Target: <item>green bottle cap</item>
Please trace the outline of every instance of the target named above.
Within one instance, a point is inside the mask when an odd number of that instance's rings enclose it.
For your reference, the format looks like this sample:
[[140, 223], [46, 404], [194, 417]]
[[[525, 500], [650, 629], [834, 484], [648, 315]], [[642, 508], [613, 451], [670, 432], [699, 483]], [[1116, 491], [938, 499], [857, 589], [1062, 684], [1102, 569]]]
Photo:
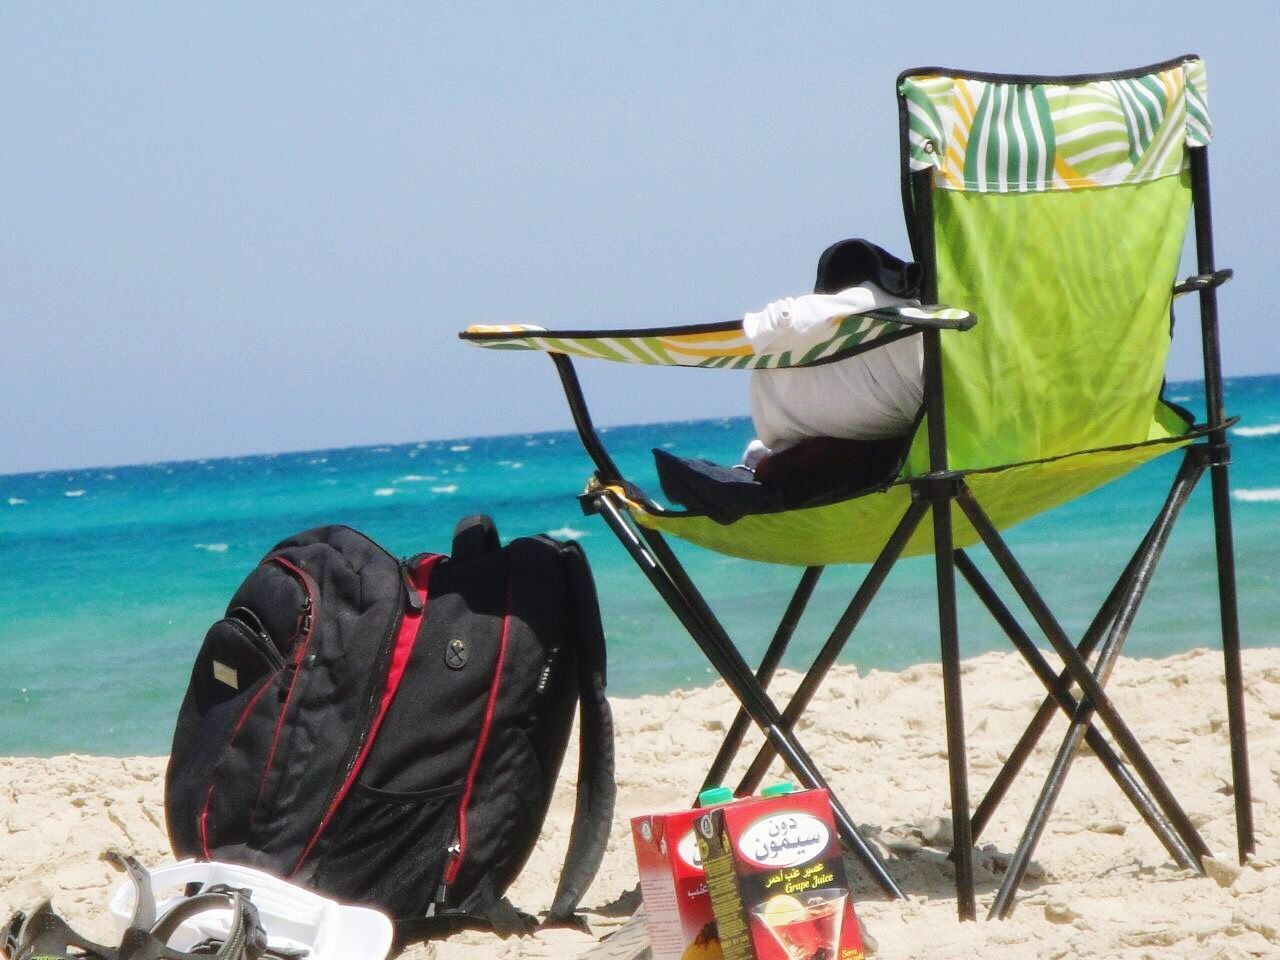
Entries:
[[698, 796], [698, 806], [705, 807], [719, 804], [728, 803], [734, 799], [733, 791], [730, 788], [722, 786], [717, 786], [702, 790]]
[[759, 795], [766, 798], [786, 795], [795, 791], [795, 786], [789, 782], [784, 781], [765, 787]]

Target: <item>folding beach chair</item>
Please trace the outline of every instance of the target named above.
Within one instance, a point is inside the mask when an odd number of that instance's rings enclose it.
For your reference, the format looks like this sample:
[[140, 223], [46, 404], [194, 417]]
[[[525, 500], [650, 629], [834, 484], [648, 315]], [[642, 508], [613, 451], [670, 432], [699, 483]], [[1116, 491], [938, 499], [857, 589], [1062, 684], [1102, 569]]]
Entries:
[[[1185, 57], [1123, 73], [1064, 77], [1012, 76], [929, 68], [905, 72], [898, 80], [903, 198], [914, 255], [924, 265], [924, 302], [959, 305], [877, 310], [833, 321], [826, 339], [803, 354], [753, 352], [739, 321], [662, 329], [556, 332], [526, 326], [468, 327], [462, 339], [489, 348], [549, 351], [557, 367], [579, 435], [596, 467], [581, 504], [602, 517], [744, 706], [707, 778], [722, 779], [751, 720], [767, 738], [737, 792], [753, 790], [776, 754], [807, 787], [826, 784], [792, 729], [898, 558], [934, 553], [959, 916], [975, 916], [972, 846], [1055, 713], [1070, 717], [1069, 730], [992, 907], [992, 915], [1006, 915], [1079, 743], [1083, 739], [1178, 864], [1199, 871], [1208, 849], [1104, 690], [1182, 505], [1207, 469], [1212, 485], [1238, 849], [1242, 862], [1253, 846], [1228, 487], [1229, 458], [1218, 346], [1216, 288], [1231, 276], [1214, 265], [1210, 214], [1204, 67], [1196, 57]], [[718, 522], [696, 511], [663, 508], [620, 474], [593, 427], [571, 357], [719, 369], [781, 368], [832, 362], [910, 335], [923, 337], [924, 393], [922, 416], [898, 471], [855, 495]], [[1117, 479], [1152, 458], [1179, 450], [1183, 461], [1157, 516], [1077, 646], [1073, 644], [997, 531]], [[1049, 692], [1035, 718], [970, 819], [954, 580], [957, 568]], [[670, 548], [668, 534], [734, 557], [806, 567], [761, 664], [754, 674]], [[823, 567], [838, 562], [872, 566], [784, 710], [765, 691]], [[1163, 370], [1172, 332], [1172, 299], [1187, 292], [1199, 295], [1208, 422], [1195, 426], [1189, 413], [1163, 399]], [[1065, 667], [1056, 673], [965, 551], [983, 543]], [[842, 838], [888, 894], [902, 894], [839, 800], [832, 798]], [[1176, 284], [1179, 255], [1193, 204], [1198, 271]]]

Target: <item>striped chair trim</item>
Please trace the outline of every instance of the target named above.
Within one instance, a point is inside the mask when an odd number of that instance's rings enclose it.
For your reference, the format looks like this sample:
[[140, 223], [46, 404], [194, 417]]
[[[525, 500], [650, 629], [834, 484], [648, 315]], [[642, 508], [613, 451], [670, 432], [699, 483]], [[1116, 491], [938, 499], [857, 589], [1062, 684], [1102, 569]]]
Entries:
[[868, 348], [883, 337], [926, 328], [969, 329], [977, 320], [971, 313], [949, 306], [886, 308], [833, 320], [830, 335], [804, 351], [754, 351], [743, 331], [741, 321], [660, 329], [602, 331], [552, 331], [532, 325], [471, 325], [459, 335], [465, 341], [488, 349], [531, 350], [641, 364], [732, 369], [775, 369], [816, 364]]
[[1048, 79], [1025, 82], [1012, 78], [949, 76], [932, 68], [905, 77], [898, 88], [907, 110], [909, 163], [912, 170], [935, 169], [934, 185], [943, 189], [988, 193], [1042, 192], [1141, 182], [1179, 174], [1184, 167], [1186, 147], [1206, 146], [1212, 137], [1204, 62], [1190, 58], [1164, 65], [1147, 74], [1058, 82]]

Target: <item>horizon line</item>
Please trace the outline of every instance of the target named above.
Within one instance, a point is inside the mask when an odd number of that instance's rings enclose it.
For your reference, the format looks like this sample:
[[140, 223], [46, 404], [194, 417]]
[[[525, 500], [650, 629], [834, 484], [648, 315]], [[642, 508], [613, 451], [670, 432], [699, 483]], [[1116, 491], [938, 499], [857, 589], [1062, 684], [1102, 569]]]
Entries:
[[[191, 463], [206, 463], [251, 458], [260, 458], [336, 452], [334, 451], [410, 446], [427, 443], [455, 443], [509, 437], [534, 437], [556, 435], [575, 435], [576, 431], [571, 426], [563, 429], [550, 429], [496, 433], [478, 433], [460, 436], [419, 438], [407, 440], [362, 442], [341, 446], [217, 454], [179, 458], [166, 458], [125, 463], [87, 465], [30, 469], [0, 473], [0, 479], [4, 479], [60, 473], [141, 468]], [[597, 425], [598, 431], [718, 421], [750, 420], [749, 412], [735, 415], [724, 415]], [[1223, 384], [1235, 381], [1280, 377], [1280, 371], [1269, 373], [1223, 376]], [[1174, 386], [1202, 384], [1205, 380], [1201, 378], [1165, 381], [1162, 395]]]

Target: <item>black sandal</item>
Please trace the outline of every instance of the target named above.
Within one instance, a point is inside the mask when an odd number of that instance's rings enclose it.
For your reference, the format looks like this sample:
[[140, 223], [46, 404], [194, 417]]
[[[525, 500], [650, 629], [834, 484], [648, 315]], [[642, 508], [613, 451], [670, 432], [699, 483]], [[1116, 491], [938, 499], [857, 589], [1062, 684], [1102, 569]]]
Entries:
[[[8, 960], [200, 960], [211, 957], [215, 960], [299, 960], [295, 955], [274, 955], [268, 952], [266, 935], [248, 891], [218, 885], [181, 902], [158, 919], [149, 873], [135, 858], [110, 850], [101, 858], [128, 875], [136, 894], [133, 914], [118, 948], [106, 947], [81, 936], [53, 911], [50, 901], [42, 902], [30, 916], [16, 912], [5, 931], [3, 942]], [[197, 945], [193, 953], [172, 950], [167, 943], [185, 920], [206, 910], [228, 908], [233, 911], [229, 934], [225, 941], [208, 940]]]

